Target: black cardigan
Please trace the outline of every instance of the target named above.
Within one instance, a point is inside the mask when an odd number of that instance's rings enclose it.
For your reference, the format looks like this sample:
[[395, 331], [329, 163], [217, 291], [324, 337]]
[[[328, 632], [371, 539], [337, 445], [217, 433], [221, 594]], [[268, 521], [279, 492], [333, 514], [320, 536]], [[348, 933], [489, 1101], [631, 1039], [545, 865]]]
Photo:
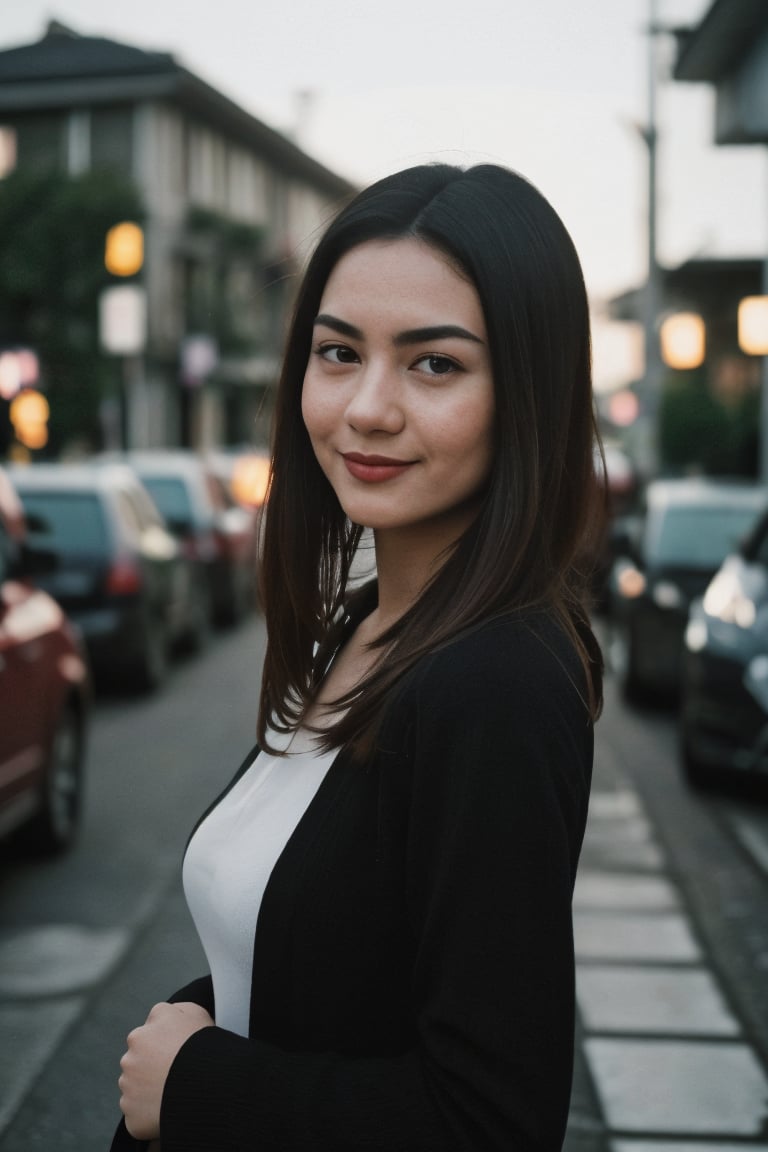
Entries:
[[[214, 1027], [196, 1032], [179, 1051], [166, 1081], [161, 1110], [161, 1152], [555, 1152], [561, 1147], [568, 1111], [573, 1058], [574, 986], [571, 898], [587, 810], [593, 743], [582, 670], [569, 641], [552, 621], [540, 616], [492, 621], [430, 655], [406, 677], [383, 722], [374, 756], [362, 767], [340, 752], [274, 868], [259, 913], [255, 942], [249, 1039]], [[193, 999], [214, 1013], [210, 976], [182, 989], [172, 999]], [[112, 1150], [143, 1147], [119, 1127]]]

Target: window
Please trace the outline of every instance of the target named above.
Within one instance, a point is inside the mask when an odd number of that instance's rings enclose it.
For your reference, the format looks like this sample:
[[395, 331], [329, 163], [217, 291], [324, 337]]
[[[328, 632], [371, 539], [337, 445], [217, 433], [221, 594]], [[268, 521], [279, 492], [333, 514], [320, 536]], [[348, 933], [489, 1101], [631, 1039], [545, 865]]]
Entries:
[[32, 170], [43, 171], [54, 169], [65, 170], [67, 158], [67, 121], [62, 114], [44, 114], [17, 121], [16, 127], [17, 159], [18, 167], [28, 171]]
[[658, 530], [654, 552], [656, 562], [665, 564], [688, 566], [692, 568], [718, 566], [727, 554], [737, 551], [742, 539], [753, 526], [757, 517], [757, 509], [735, 505], [728, 507], [669, 507]]
[[96, 169], [109, 169], [126, 176], [131, 176], [133, 167], [133, 112], [129, 106], [94, 108], [91, 113], [91, 168]]
[[29, 536], [39, 546], [52, 549], [62, 555], [78, 554], [87, 551], [99, 555], [104, 554], [108, 549], [107, 529], [102, 508], [97, 495], [88, 493], [40, 492], [23, 492], [23, 500]]
[[142, 480], [158, 508], [169, 524], [191, 528], [194, 523], [194, 516], [189, 494], [185, 484], [182, 480], [171, 477], [150, 476], [142, 474]]

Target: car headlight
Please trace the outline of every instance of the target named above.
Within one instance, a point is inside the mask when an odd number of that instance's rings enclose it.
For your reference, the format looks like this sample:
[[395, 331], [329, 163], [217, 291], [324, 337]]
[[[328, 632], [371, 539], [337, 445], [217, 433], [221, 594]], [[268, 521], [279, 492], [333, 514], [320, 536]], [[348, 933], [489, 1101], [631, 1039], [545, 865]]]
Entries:
[[689, 651], [694, 652], [700, 652], [706, 647], [708, 639], [708, 628], [705, 620], [698, 616], [689, 619], [685, 633], [685, 644]]
[[660, 581], [653, 586], [652, 597], [657, 606], [666, 609], [673, 609], [683, 606], [685, 602], [685, 598], [680, 588], [670, 581]]
[[617, 576], [617, 586], [619, 591], [622, 596], [628, 599], [634, 599], [642, 595], [646, 588], [647, 582], [643, 573], [637, 569], [634, 565], [628, 564], [620, 570]]
[[743, 592], [741, 582], [733, 571], [723, 569], [715, 576], [708, 588], [703, 600], [703, 606], [706, 613], [728, 624], [734, 624], [745, 629], [752, 627], [755, 622], [757, 612], [755, 602]]

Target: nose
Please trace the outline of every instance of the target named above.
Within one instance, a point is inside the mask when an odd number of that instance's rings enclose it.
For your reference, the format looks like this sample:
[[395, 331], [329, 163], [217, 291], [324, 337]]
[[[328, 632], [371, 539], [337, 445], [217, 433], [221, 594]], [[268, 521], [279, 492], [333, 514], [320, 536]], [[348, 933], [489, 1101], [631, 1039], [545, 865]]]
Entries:
[[400, 384], [395, 370], [383, 363], [371, 361], [356, 376], [356, 388], [345, 409], [345, 417], [349, 425], [357, 431], [367, 435], [377, 432], [393, 435], [402, 430], [405, 420]]

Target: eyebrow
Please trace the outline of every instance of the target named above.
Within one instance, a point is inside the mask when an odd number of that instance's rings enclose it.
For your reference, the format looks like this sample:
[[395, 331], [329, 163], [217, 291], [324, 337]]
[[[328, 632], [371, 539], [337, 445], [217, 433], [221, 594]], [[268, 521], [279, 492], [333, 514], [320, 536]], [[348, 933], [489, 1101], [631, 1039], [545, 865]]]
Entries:
[[[394, 345], [398, 347], [438, 340], [455, 338], [468, 340], [480, 344], [484, 343], [481, 338], [461, 326], [449, 324], [429, 326], [404, 331], [396, 335], [393, 340]], [[314, 321], [315, 325], [321, 325], [329, 328], [352, 339], [363, 340], [365, 335], [359, 328], [343, 320], [328, 314], [319, 314]]]

